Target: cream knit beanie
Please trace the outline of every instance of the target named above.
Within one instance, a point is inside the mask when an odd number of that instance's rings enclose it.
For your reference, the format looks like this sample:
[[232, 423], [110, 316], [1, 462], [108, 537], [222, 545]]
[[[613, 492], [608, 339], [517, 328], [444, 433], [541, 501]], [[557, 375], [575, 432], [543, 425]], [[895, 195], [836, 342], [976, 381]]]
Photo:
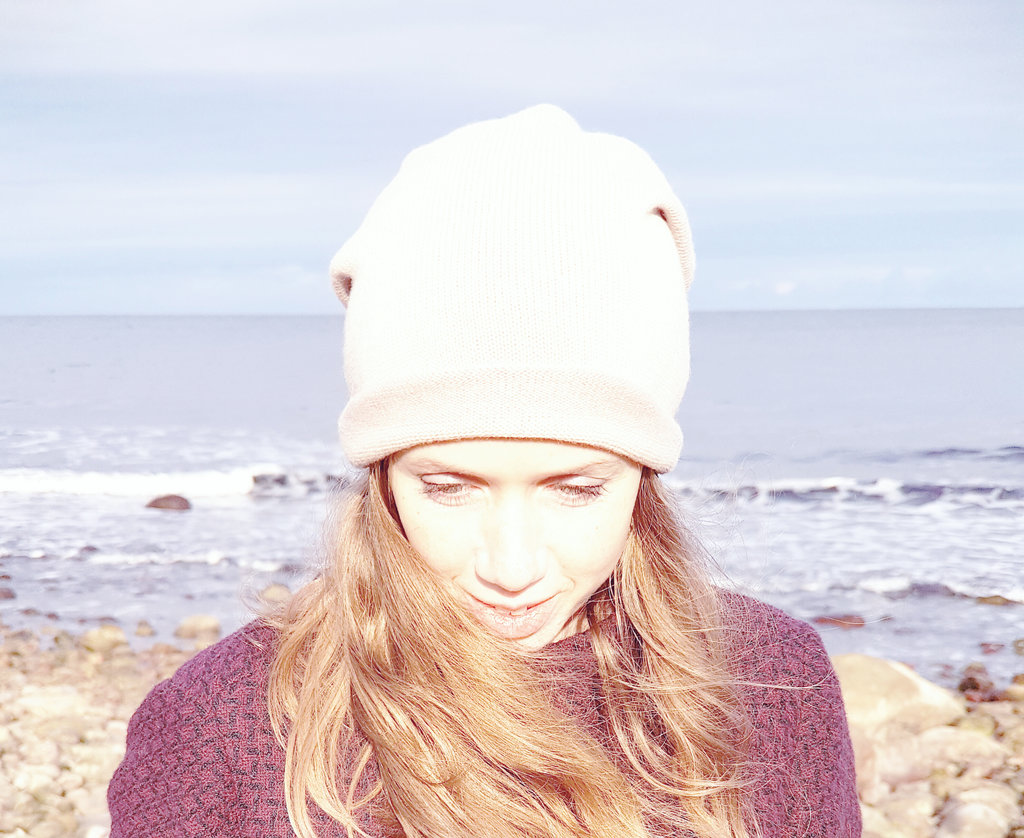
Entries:
[[532, 438], [580, 443], [609, 450], [664, 473], [675, 466], [683, 438], [674, 416], [689, 377], [687, 290], [694, 270], [687, 215], [661, 172], [646, 153], [624, 138], [582, 131], [572, 117], [552, 105], [540, 105], [505, 118], [467, 125], [408, 154], [399, 172], [374, 203], [361, 227], [331, 261], [334, 289], [346, 305], [345, 372], [350, 398], [338, 422], [344, 451], [351, 462], [360, 467], [417, 444], [465, 438]]

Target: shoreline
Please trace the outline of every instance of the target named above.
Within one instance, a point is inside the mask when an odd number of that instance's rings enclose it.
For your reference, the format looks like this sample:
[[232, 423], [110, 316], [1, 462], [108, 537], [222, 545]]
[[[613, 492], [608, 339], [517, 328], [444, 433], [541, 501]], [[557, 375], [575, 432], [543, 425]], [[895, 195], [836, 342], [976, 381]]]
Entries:
[[[107, 782], [123, 756], [128, 719], [152, 687], [196, 653], [220, 639], [220, 626], [216, 618], [196, 615], [178, 625], [175, 644], [159, 641], [136, 649], [120, 627], [105, 624], [78, 634], [14, 629], [0, 624], [0, 838], [107, 838], [110, 829], [105, 796]], [[1024, 674], [1002, 689], [978, 690], [981, 672], [960, 692], [935, 685], [900, 664], [861, 655], [840, 655], [833, 659], [841, 679], [855, 748], [865, 838], [914, 838], [925, 835], [1024, 837]]]

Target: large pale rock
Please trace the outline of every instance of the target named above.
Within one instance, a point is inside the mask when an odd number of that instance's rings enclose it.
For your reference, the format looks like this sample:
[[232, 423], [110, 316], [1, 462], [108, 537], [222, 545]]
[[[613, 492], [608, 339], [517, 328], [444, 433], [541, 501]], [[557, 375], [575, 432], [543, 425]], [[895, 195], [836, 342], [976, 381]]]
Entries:
[[82, 644], [87, 650], [102, 653], [108, 653], [116, 648], [127, 644], [127, 639], [123, 631], [120, 627], [112, 625], [103, 625], [86, 632], [82, 638]]
[[890, 797], [880, 804], [879, 808], [891, 823], [899, 825], [908, 838], [931, 838], [934, 834], [937, 820], [935, 816], [940, 803], [929, 790], [927, 783], [913, 783], [896, 790]]
[[60, 756], [59, 748], [55, 742], [48, 740], [36, 740], [38, 741], [27, 742], [22, 749], [22, 756], [25, 761], [35, 764], [49, 764], [55, 767], [59, 760]]
[[288, 587], [279, 583], [274, 583], [264, 588], [260, 593], [260, 597], [261, 601], [269, 605], [280, 605], [288, 601], [292, 595]]
[[60, 773], [56, 765], [26, 765], [16, 771], [12, 779], [12, 785], [17, 789], [25, 791], [34, 796], [38, 796], [42, 792], [52, 788]]
[[935, 834], [936, 838], [1006, 838], [1012, 821], [983, 803], [964, 803], [954, 807], [944, 819]]
[[918, 735], [876, 744], [875, 763], [878, 779], [891, 787], [928, 779], [935, 773], [944, 771], [954, 776], [969, 775], [980, 778], [998, 769], [1009, 756], [1007, 749], [994, 740], [981, 734], [953, 727], [935, 727]]
[[994, 772], [1004, 764], [1010, 756], [1009, 750], [999, 742], [987, 736], [953, 727], [938, 727], [923, 732], [916, 740], [922, 756], [935, 770], [947, 769], [957, 771], [962, 776], [984, 777]]
[[84, 780], [81, 775], [69, 770], [61, 773], [58, 779], [58, 786], [65, 795], [69, 792], [82, 787], [84, 784]]
[[32, 838], [64, 838], [77, 832], [78, 822], [75, 817], [64, 814], [62, 815], [53, 815], [48, 819], [41, 822], [34, 826], [31, 833]]
[[206, 639], [219, 637], [221, 630], [220, 622], [217, 617], [209, 615], [192, 615], [182, 620], [179, 624], [174, 633], [176, 637], [184, 639]]
[[873, 807], [862, 803], [861, 807], [862, 823], [862, 838], [905, 838], [904, 833], [881, 812]]
[[927, 681], [902, 664], [858, 654], [835, 656], [833, 662], [840, 681], [849, 723], [874, 738], [897, 738], [906, 734], [915, 734], [932, 727], [948, 724], [965, 713], [964, 702], [952, 693]]
[[13, 704], [12, 710], [16, 716], [43, 718], [74, 716], [83, 710], [83, 698], [75, 687], [68, 685], [39, 686], [27, 685]]
[[986, 780], [978, 783], [978, 785], [957, 795], [956, 800], [959, 804], [974, 803], [985, 805], [1003, 816], [1009, 821], [1021, 813], [1020, 799], [1016, 792], [1005, 784]]
[[866, 804], [875, 805], [885, 800], [891, 792], [890, 786], [881, 778], [878, 766], [879, 754], [878, 744], [860, 728], [852, 727], [850, 731], [854, 751], [856, 783], [859, 797]]

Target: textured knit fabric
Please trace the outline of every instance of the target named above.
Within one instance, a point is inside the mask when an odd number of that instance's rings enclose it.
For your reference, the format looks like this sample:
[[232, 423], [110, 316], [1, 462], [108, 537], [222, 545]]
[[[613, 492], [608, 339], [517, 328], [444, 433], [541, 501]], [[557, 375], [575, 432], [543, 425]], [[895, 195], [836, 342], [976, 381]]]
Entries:
[[683, 437], [674, 417], [689, 376], [688, 290], [694, 268], [687, 216], [663, 174], [643, 150], [621, 137], [583, 131], [565, 111], [544, 104], [505, 118], [470, 124], [410, 153], [361, 226], [331, 262], [334, 287], [347, 306], [345, 326], [345, 372], [350, 399], [338, 423], [343, 447], [350, 462], [360, 467], [417, 444], [482, 437], [551, 439], [608, 449], [663, 473], [676, 465]]
[[[251, 625], [194, 657], [169, 680], [157, 685], [130, 721], [126, 757], [111, 781], [107, 794], [113, 823], [111, 838], [176, 838], [210, 836], [277, 838], [292, 836], [283, 793], [283, 753], [272, 734], [264, 701], [274, 638], [272, 629]], [[838, 683], [815, 630], [760, 602], [735, 600], [743, 621], [733, 668], [738, 678], [762, 685], [745, 688], [744, 701], [756, 728], [751, 752], [758, 761], [758, 777], [751, 793], [765, 838], [857, 838], [861, 835], [853, 756]], [[585, 632], [555, 644], [559, 660], [552, 672], [558, 683], [557, 702], [610, 748], [614, 747], [603, 731], [596, 662]], [[341, 828], [320, 819], [322, 837], [343, 835]], [[369, 820], [364, 824], [371, 835], [381, 835], [381, 825]]]

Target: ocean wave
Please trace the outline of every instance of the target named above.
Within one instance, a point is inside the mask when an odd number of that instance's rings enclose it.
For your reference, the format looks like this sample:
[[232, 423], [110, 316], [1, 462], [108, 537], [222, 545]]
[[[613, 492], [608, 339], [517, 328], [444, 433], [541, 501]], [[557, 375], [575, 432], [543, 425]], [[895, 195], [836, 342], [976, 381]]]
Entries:
[[[258, 499], [295, 498], [324, 493], [350, 482], [352, 475], [305, 470], [292, 470], [272, 465], [260, 464], [221, 471], [214, 470], [153, 473], [115, 472], [85, 472], [37, 469], [0, 469], [0, 493], [27, 495], [52, 494], [148, 498], [168, 494], [180, 494], [190, 498], [249, 497]], [[861, 503], [906, 506], [936, 506], [944, 504], [960, 507], [1021, 509], [1024, 505], [1024, 485], [998, 485], [992, 482], [957, 483], [901, 481], [890, 478], [866, 479], [839, 476], [823, 478], [798, 478], [734, 484], [715, 484], [669, 478], [671, 485], [684, 500], [698, 502], [728, 502], [757, 505], [774, 504], [840, 504]]]
[[945, 503], [959, 506], [1016, 508], [1024, 505], [1024, 487], [994, 485], [987, 483], [904, 482], [889, 478], [870, 480], [845, 477], [832, 477], [768, 481], [728, 486], [679, 481], [673, 485], [682, 498], [701, 501], [706, 499], [754, 504], [793, 503], [812, 504], [878, 503], [903, 506], [922, 506]]
[[1015, 461], [1024, 460], [1024, 446], [1011, 445], [988, 449], [952, 447], [939, 449], [932, 449], [916, 452], [913, 456], [930, 459], [970, 459]]
[[249, 494], [253, 488], [252, 471], [244, 469], [157, 473], [89, 472], [37, 469], [0, 469], [0, 493], [40, 495], [45, 494], [125, 496], [149, 496], [174, 493], [197, 497], [202, 497]]
[[91, 564], [96, 565], [134, 566], [145, 565], [165, 565], [188, 564], [213, 566], [232, 562], [231, 558], [219, 550], [212, 550], [197, 554], [168, 553], [154, 552], [130, 553], [119, 552], [109, 553], [97, 551], [82, 557]]
[[837, 594], [842, 598], [855, 591], [875, 595], [891, 601], [948, 599], [969, 600], [982, 604], [1024, 606], [1024, 586], [1010, 580], [998, 581], [983, 578], [934, 580], [913, 577], [898, 573], [893, 575], [879, 574], [868, 574], [859, 579], [804, 580], [798, 583], [786, 575], [773, 580], [761, 579], [758, 584], [758, 592], [762, 594], [792, 594], [794, 590], [818, 595], [825, 594]]
[[204, 498], [239, 496], [295, 496], [326, 491], [345, 478], [329, 474], [289, 471], [269, 464], [220, 471], [209, 470], [167, 472], [106, 472], [36, 469], [0, 469], [0, 493], [27, 495], [50, 494], [125, 497], [149, 497], [172, 494]]

